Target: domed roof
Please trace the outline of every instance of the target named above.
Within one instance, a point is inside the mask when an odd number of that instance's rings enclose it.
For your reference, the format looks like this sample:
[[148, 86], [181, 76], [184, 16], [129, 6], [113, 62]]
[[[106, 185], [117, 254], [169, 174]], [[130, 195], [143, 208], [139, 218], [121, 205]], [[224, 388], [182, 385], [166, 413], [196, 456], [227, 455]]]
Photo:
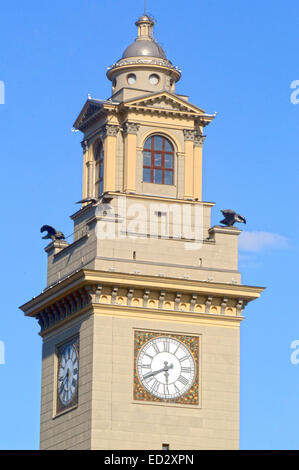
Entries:
[[118, 61], [108, 68], [107, 73], [107, 77], [111, 80], [115, 79], [115, 74], [119, 72], [119, 70], [129, 66], [144, 67], [162, 67], [171, 70], [173, 76], [176, 82], [180, 79], [181, 71], [173, 65], [171, 61], [167, 59], [166, 55], [161, 45], [154, 39], [153, 30], [155, 23], [154, 19], [144, 13], [135, 23], [138, 28], [138, 36], [133, 43], [126, 48], [122, 56]]
[[166, 55], [162, 47], [158, 43], [151, 39], [136, 39], [131, 45], [127, 47], [122, 56], [122, 59], [133, 57], [146, 56], [164, 59], [166, 59]]

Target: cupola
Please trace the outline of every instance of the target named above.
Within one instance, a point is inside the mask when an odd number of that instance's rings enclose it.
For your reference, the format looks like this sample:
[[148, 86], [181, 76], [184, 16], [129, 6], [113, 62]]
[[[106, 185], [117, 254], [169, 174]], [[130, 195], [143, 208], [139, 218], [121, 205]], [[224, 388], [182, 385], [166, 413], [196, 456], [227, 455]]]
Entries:
[[150, 16], [143, 14], [136, 23], [138, 30], [138, 36], [133, 43], [126, 48], [121, 58], [108, 69], [107, 76], [112, 82], [112, 94], [114, 96], [124, 89], [134, 90], [136, 95], [136, 90], [138, 91], [137, 95], [149, 93], [158, 92], [165, 90], [172, 93], [175, 93], [175, 83], [181, 78], [181, 71], [168, 60], [162, 46], [155, 40], [153, 31], [155, 22]]

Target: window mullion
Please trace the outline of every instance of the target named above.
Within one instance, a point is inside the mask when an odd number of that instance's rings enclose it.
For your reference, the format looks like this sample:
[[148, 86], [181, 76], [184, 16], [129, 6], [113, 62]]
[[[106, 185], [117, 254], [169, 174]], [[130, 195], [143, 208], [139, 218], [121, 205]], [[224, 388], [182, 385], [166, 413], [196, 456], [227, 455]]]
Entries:
[[[152, 139], [151, 159], [151, 182], [154, 183], [154, 176], [155, 160], [154, 143]], [[154, 138], [155, 137], [151, 138], [154, 139]]]

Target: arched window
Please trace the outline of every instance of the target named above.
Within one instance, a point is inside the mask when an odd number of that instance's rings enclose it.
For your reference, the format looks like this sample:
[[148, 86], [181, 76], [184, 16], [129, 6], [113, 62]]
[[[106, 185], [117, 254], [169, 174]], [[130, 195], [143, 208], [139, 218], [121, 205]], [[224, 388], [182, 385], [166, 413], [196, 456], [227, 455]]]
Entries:
[[96, 188], [96, 195], [100, 197], [103, 193], [103, 187], [104, 167], [104, 152], [102, 143], [99, 143], [96, 147], [95, 155], [96, 167], [96, 182], [95, 180]]
[[174, 179], [174, 148], [170, 141], [164, 137], [159, 135], [155, 135], [148, 138], [144, 144], [143, 157], [143, 181], [151, 183], [173, 185]]

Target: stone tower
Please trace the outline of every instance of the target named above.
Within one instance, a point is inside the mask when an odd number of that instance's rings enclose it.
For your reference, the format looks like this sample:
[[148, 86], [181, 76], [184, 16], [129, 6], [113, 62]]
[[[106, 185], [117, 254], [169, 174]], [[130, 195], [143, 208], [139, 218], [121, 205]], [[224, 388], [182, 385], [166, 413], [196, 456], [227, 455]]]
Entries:
[[241, 231], [234, 227], [210, 226], [210, 215], [213, 203], [202, 201], [202, 156], [206, 127], [215, 117], [189, 102], [188, 97], [176, 94], [176, 82], [180, 80], [181, 72], [168, 59], [153, 35], [154, 20], [144, 14], [137, 22], [138, 37], [125, 51], [122, 57], [108, 69], [107, 76], [112, 83], [112, 96], [105, 101], [88, 98], [75, 123], [75, 128], [83, 132], [83, 201], [81, 209], [71, 216], [74, 223], [74, 234], [72, 243], [55, 239], [45, 248], [48, 258], [47, 287], [40, 295], [21, 307], [25, 314], [38, 320], [43, 341], [41, 423], [41, 449], [237, 449], [239, 441], [239, 329], [245, 304], [261, 296], [262, 288], [243, 285], [238, 268], [238, 237]]

